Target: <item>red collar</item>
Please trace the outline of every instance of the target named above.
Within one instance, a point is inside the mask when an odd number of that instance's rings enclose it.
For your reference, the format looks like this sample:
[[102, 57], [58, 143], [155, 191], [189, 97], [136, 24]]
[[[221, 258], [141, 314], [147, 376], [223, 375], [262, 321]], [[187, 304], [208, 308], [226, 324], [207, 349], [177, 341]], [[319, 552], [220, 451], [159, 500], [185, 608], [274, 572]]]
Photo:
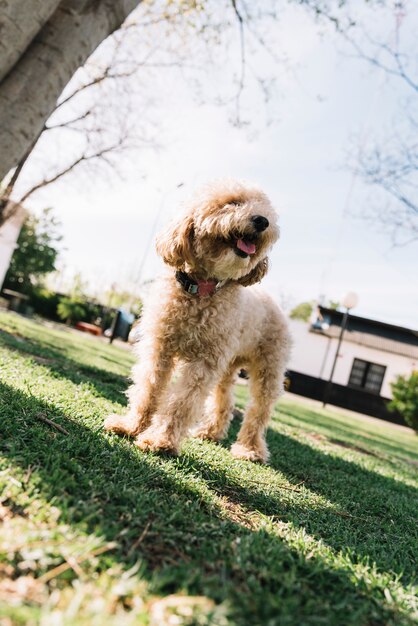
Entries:
[[209, 280], [193, 279], [186, 272], [176, 271], [176, 280], [181, 284], [185, 291], [191, 295], [194, 295], [202, 297], [212, 295], [225, 283], [223, 281], [219, 282], [213, 280]]

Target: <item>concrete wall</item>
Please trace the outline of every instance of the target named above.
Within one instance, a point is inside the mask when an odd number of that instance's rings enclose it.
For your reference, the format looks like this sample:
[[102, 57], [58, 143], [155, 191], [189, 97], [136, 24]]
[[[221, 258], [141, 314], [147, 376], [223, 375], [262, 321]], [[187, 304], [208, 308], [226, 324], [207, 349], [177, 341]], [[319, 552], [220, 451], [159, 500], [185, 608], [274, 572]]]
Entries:
[[[294, 344], [289, 369], [316, 377], [328, 380], [337, 348], [338, 339], [334, 338], [329, 338], [309, 331], [309, 324], [294, 320], [290, 320], [290, 328]], [[333, 377], [333, 382], [346, 386], [349, 379], [354, 359], [355, 358], [386, 366], [386, 370], [380, 394], [388, 398], [392, 397], [390, 383], [394, 381], [397, 375], [402, 374], [409, 375], [414, 369], [418, 369], [418, 363], [412, 358], [360, 345], [347, 341], [343, 341]]]
[[5, 276], [9, 267], [10, 261], [16, 246], [16, 242], [18, 238], [22, 224], [25, 218], [25, 212], [22, 208], [18, 208], [15, 214], [4, 223], [0, 228], [0, 289], [3, 284]]

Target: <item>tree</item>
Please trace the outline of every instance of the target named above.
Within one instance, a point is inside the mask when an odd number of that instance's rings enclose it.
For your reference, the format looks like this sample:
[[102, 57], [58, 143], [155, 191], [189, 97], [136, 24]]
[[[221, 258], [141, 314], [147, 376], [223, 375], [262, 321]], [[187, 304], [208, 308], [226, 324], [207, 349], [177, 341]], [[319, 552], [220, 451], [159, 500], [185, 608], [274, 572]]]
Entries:
[[[262, 6], [242, 0], [201, 0], [53, 0], [5, 0], [0, 7], [0, 29], [7, 35], [0, 43], [0, 181], [10, 172], [0, 200], [0, 223], [10, 214], [11, 206], [8, 201], [25, 164], [39, 138], [67, 131], [77, 133], [81, 140], [64, 164], [57, 166], [52, 158], [48, 174], [41, 168], [40, 180], [28, 182], [21, 195], [13, 200], [22, 202], [32, 193], [83, 165], [111, 168], [115, 166], [114, 156], [123, 150], [135, 148], [132, 119], [138, 118], [138, 104], [132, 99], [132, 94], [145, 91], [138, 87], [138, 70], [145, 67], [175, 67], [201, 69], [195, 43], [200, 40], [205, 43], [213, 66], [213, 48], [223, 46], [222, 59], [227, 55], [235, 32], [239, 41], [239, 52], [231, 63], [232, 84], [234, 91], [215, 98], [232, 107], [234, 122], [241, 125], [247, 122], [242, 116], [242, 98], [249, 75], [257, 81], [264, 98], [268, 100], [274, 76], [260, 75], [249, 65], [248, 58], [257, 54], [256, 46], [263, 49], [277, 62], [284, 62], [283, 58], [278, 58], [265, 34], [265, 24], [278, 19], [280, 14], [275, 0], [267, 0]], [[338, 0], [298, 0], [314, 16], [330, 21], [341, 30], [352, 21], [343, 18], [342, 9], [345, 2]], [[99, 44], [111, 34], [115, 34], [104, 43], [104, 64], [93, 55], [84, 73], [76, 79], [72, 89], [59, 96], [70, 78]], [[122, 110], [110, 106], [109, 93], [123, 89]], [[144, 10], [134, 12], [121, 29], [117, 30], [136, 6]], [[112, 113], [109, 125], [103, 117], [110, 109]], [[160, 33], [151, 30], [159, 25], [164, 28]], [[140, 109], [153, 109], [142, 102]], [[140, 46], [150, 31], [146, 46]], [[55, 109], [55, 119], [48, 120]], [[296, 0], [281, 0], [285, 4]], [[140, 59], [138, 50], [145, 53]]]
[[0, 158], [0, 180], [30, 152], [42, 132], [47, 119], [55, 108], [58, 97], [74, 73], [105, 38], [119, 27], [129, 14], [138, 4], [140, 0], [44, 0], [6, 0], [1, 4], [0, 21], [2, 36], [0, 46], [0, 143], [2, 147]]
[[341, 305], [340, 305], [339, 301], [331, 300], [329, 300], [328, 305], [327, 305], [329, 309], [336, 310], [338, 310], [339, 309]]
[[136, 317], [140, 317], [142, 311], [143, 305], [142, 301], [140, 297], [127, 290], [122, 290], [118, 289], [116, 284], [113, 284], [110, 290], [104, 294], [104, 299], [108, 307], [115, 309], [124, 308], [128, 309]]
[[60, 299], [57, 309], [58, 316], [69, 325], [74, 324], [80, 321], [85, 318], [87, 314], [87, 310], [84, 301], [76, 296], [65, 296]]
[[368, 140], [361, 138], [351, 157], [350, 168], [373, 190], [373, 198], [369, 207], [363, 211], [362, 216], [376, 223], [391, 234], [394, 244], [404, 244], [418, 241], [418, 142], [416, 138], [418, 129], [418, 85], [416, 35], [414, 31], [409, 38], [407, 33], [402, 36], [402, 28], [408, 13], [408, 6], [403, 0], [399, 0], [387, 9], [392, 12], [395, 25], [395, 33], [388, 39], [376, 38], [368, 32], [363, 32], [360, 41], [346, 34], [346, 38], [358, 57], [366, 61], [404, 91], [399, 103], [399, 113], [390, 124], [390, 130], [377, 138], [372, 135]]
[[418, 371], [413, 371], [409, 377], [403, 376], [398, 376], [395, 382], [391, 384], [393, 398], [389, 405], [389, 409], [397, 412], [401, 414], [407, 424], [418, 433]]
[[[21, 160], [10, 176], [6, 178], [0, 196], [0, 224], [11, 215], [16, 204], [24, 205], [31, 195], [77, 170], [82, 169], [92, 178], [104, 173], [107, 177], [117, 169], [117, 164], [120, 154], [152, 145], [152, 138], [144, 127], [150, 121], [146, 115], [141, 115], [141, 126], [136, 122], [140, 105], [133, 111], [133, 95], [136, 90], [127, 80], [133, 73], [133, 69], [126, 70], [116, 58], [118, 47], [115, 43], [108, 55], [102, 55], [101, 62], [96, 62], [94, 55], [77, 74], [60, 96], [52, 114], [48, 119], [36, 144]], [[8, 202], [13, 197], [14, 203]], [[139, 61], [137, 69], [142, 65]]]
[[74, 277], [74, 281], [71, 292], [68, 296], [61, 297], [57, 307], [57, 312], [59, 317], [68, 324], [74, 324], [86, 318], [88, 314], [89, 306], [88, 298], [85, 293], [86, 285], [79, 273]]
[[300, 320], [306, 322], [308, 322], [312, 314], [315, 301], [310, 301], [308, 302], [303, 302], [293, 308], [290, 312], [289, 316], [291, 319]]
[[45, 209], [39, 217], [29, 214], [22, 227], [17, 243], [17, 247], [12, 257], [9, 269], [5, 277], [4, 286], [30, 295], [34, 288], [41, 282], [43, 277], [56, 269], [55, 265], [58, 255], [57, 245], [62, 238], [59, 232], [59, 223], [52, 214], [51, 209]]

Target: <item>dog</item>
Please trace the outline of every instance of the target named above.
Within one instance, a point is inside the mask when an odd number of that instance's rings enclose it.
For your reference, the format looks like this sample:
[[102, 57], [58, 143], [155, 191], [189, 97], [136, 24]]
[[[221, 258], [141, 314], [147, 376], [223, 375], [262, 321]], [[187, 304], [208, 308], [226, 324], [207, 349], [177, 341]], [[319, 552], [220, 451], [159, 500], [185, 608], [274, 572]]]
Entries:
[[290, 339], [285, 316], [269, 295], [257, 285], [268, 270], [268, 252], [279, 237], [278, 217], [266, 195], [257, 187], [235, 181], [228, 181], [207, 186], [191, 202], [182, 216], [157, 238], [157, 251], [169, 268], [168, 274], [157, 282], [153, 297], [145, 307], [139, 326], [139, 340], [136, 345], [138, 360], [132, 371], [133, 384], [128, 391], [129, 409], [126, 415], [112, 415], [105, 420], [105, 428], [109, 431], [135, 437], [135, 445], [142, 450], [178, 454], [181, 443], [195, 424], [194, 436], [218, 442], [226, 436], [234, 407], [233, 388], [236, 372], [243, 367], [249, 373], [250, 398], [237, 439], [230, 449], [235, 458], [267, 463], [268, 457], [265, 435], [273, 405], [283, 388], [283, 381], [290, 350]]

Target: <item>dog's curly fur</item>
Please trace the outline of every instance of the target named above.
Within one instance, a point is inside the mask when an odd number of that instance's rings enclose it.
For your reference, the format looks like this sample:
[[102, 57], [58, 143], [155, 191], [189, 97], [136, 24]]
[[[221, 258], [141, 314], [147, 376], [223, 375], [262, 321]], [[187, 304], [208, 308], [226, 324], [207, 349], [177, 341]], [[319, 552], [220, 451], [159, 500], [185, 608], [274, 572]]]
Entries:
[[[133, 384], [128, 393], [130, 405], [126, 416], [113, 415], [106, 419], [105, 429], [134, 436], [136, 445], [143, 450], [178, 453], [181, 442], [194, 424], [199, 423], [195, 435], [204, 439], [219, 440], [225, 436], [232, 416], [234, 375], [240, 367], [248, 370], [251, 396], [236, 443], [232, 447], [231, 452], [236, 458], [267, 462], [268, 452], [264, 437], [273, 403], [282, 389], [290, 342], [286, 321], [283, 314], [270, 297], [257, 286], [250, 286], [260, 281], [268, 269], [267, 253], [279, 235], [277, 216], [265, 194], [257, 188], [237, 182], [230, 181], [208, 187], [192, 201], [182, 218], [157, 239], [157, 251], [171, 268], [170, 273], [158, 282], [154, 297], [145, 308], [140, 324], [140, 339], [137, 345], [138, 362], [133, 369]], [[183, 271], [195, 280], [214, 280], [222, 285], [213, 294], [201, 296], [189, 294], [177, 280], [173, 268]], [[248, 255], [239, 250], [238, 242], [243, 240], [254, 244]], [[261, 231], [254, 225], [256, 216], [263, 216], [269, 225]], [[177, 374], [170, 386], [174, 364]], [[204, 415], [200, 414], [206, 402]]]

